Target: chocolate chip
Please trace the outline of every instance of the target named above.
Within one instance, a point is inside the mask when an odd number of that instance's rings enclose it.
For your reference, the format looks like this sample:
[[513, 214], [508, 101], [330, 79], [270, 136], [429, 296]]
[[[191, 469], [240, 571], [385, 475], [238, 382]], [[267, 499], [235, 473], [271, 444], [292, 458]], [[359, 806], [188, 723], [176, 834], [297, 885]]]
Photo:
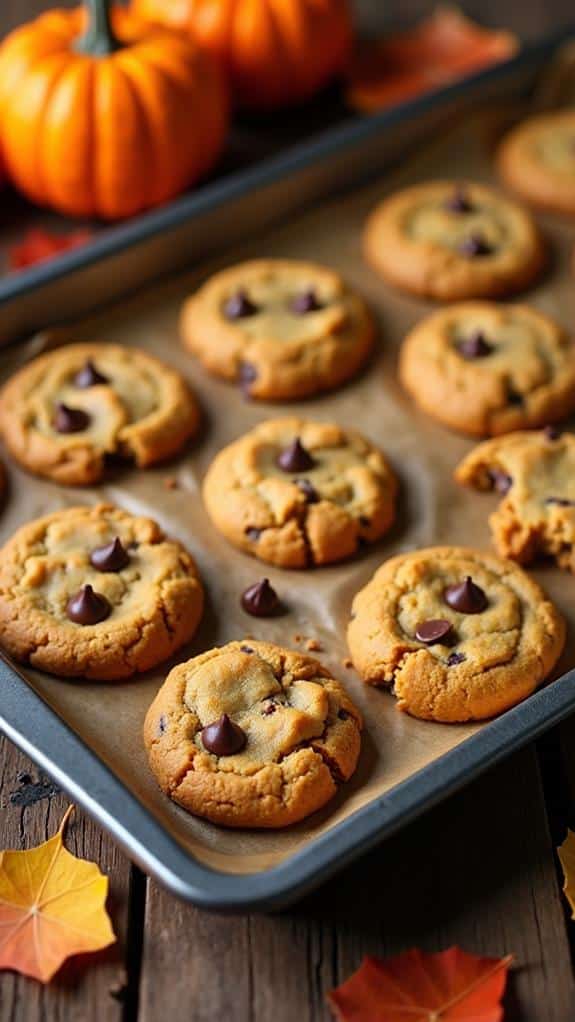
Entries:
[[364, 528], [369, 528], [371, 525], [371, 521], [368, 517], [364, 515], [360, 515], [359, 517], [359, 521], [360, 525]]
[[270, 584], [268, 579], [266, 577], [261, 581], [256, 583], [245, 590], [241, 597], [241, 604], [245, 612], [256, 617], [269, 617], [277, 615], [283, 608], [276, 592]]
[[487, 598], [483, 590], [473, 582], [471, 576], [467, 576], [463, 582], [452, 585], [446, 588], [444, 595], [445, 602], [453, 609], [461, 613], [468, 614], [475, 614], [482, 613], [486, 608], [488, 604]]
[[479, 234], [473, 233], [464, 238], [459, 245], [459, 251], [462, 256], [469, 258], [483, 257], [491, 254], [493, 250], [491, 245]]
[[262, 530], [255, 527], [247, 527], [244, 531], [245, 535], [251, 540], [255, 542], [261, 537]]
[[557, 427], [552, 425], [548, 425], [544, 427], [543, 432], [546, 438], [551, 441], [555, 441], [561, 438], [563, 432]]
[[461, 186], [456, 186], [450, 196], [445, 200], [444, 207], [447, 211], [459, 214], [465, 214], [473, 211], [474, 207], [472, 203]]
[[349, 714], [345, 709], [341, 708], [338, 712], [337, 717], [338, 715], [338, 718], [345, 721], [349, 718]]
[[422, 622], [418, 626], [415, 635], [417, 640], [428, 645], [432, 645], [438, 643], [445, 643], [446, 640], [450, 641], [453, 637], [453, 631], [451, 623], [444, 619], [433, 619]]
[[223, 714], [218, 720], [204, 727], [201, 733], [201, 738], [204, 748], [218, 757], [229, 756], [240, 752], [245, 746], [247, 739], [246, 735], [239, 725], [232, 721], [227, 714]]
[[553, 496], [545, 498], [545, 504], [550, 505], [554, 505], [563, 507], [567, 507], [574, 506], [575, 502], [566, 498], [562, 498]]
[[240, 651], [244, 652], [246, 654], [253, 654], [254, 652], [253, 648], [250, 647], [246, 645], [241, 645], [240, 647]]
[[83, 367], [76, 375], [74, 379], [74, 385], [80, 389], [87, 389], [93, 386], [107, 384], [109, 381], [106, 376], [99, 372], [92, 361], [88, 359]]
[[507, 395], [507, 404], [514, 406], [522, 406], [524, 403], [524, 396], [517, 391], [509, 385]]
[[295, 296], [290, 303], [291, 310], [297, 315], [304, 315], [308, 313], [320, 310], [322, 306], [313, 290], [310, 289]]
[[488, 476], [492, 483], [495, 490], [502, 495], [505, 495], [511, 488], [513, 484], [513, 478], [506, 473], [498, 469], [490, 469], [488, 472]]
[[298, 479], [293, 481], [304, 495], [307, 503], [311, 504], [319, 502], [320, 498], [317, 492], [311, 483], [306, 479]]
[[250, 299], [244, 289], [240, 289], [234, 294], [228, 298], [224, 305], [224, 314], [227, 319], [234, 320], [250, 317], [258, 313], [259, 309]]
[[247, 362], [240, 362], [238, 368], [238, 373], [237, 377], [240, 387], [240, 389], [245, 397], [249, 397], [251, 384], [253, 384], [257, 378], [257, 371], [251, 363]]
[[159, 718], [157, 724], [157, 731], [159, 735], [165, 734], [167, 730], [167, 720], [166, 716], [162, 714]]
[[313, 468], [317, 463], [302, 444], [299, 438], [295, 438], [278, 456], [276, 462], [279, 468], [286, 473], [301, 472], [307, 471]]
[[56, 431], [62, 434], [69, 434], [84, 431], [89, 425], [91, 420], [89, 415], [81, 409], [72, 408], [63, 403], [59, 403], [56, 407], [56, 411], [53, 420], [53, 426]]
[[129, 555], [117, 536], [113, 541], [106, 545], [93, 550], [90, 556], [90, 564], [97, 570], [103, 572], [118, 572], [125, 568], [129, 562]]
[[277, 709], [277, 705], [274, 701], [269, 701], [264, 707], [262, 711], [262, 715], [265, 716], [273, 715]]
[[102, 595], [94, 591], [91, 585], [87, 584], [69, 600], [66, 609], [67, 616], [71, 621], [83, 625], [94, 625], [106, 619], [110, 614], [112, 609], [107, 599]]
[[467, 360], [474, 360], [485, 357], [491, 354], [493, 350], [493, 346], [487, 341], [482, 331], [477, 330], [461, 341], [458, 345], [458, 349], [463, 358]]
[[454, 666], [463, 662], [466, 660], [465, 654], [455, 652], [450, 654], [447, 660], [447, 666]]

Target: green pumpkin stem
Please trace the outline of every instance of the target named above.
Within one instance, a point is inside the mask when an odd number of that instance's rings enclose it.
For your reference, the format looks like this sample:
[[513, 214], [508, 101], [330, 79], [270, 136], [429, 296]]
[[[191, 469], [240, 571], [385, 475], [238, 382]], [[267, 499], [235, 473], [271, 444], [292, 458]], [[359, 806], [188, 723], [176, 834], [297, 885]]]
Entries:
[[75, 47], [77, 52], [96, 57], [109, 55], [118, 49], [120, 45], [114, 34], [111, 24], [110, 5], [110, 0], [85, 0], [85, 4], [88, 14], [88, 23], [86, 31], [77, 41]]

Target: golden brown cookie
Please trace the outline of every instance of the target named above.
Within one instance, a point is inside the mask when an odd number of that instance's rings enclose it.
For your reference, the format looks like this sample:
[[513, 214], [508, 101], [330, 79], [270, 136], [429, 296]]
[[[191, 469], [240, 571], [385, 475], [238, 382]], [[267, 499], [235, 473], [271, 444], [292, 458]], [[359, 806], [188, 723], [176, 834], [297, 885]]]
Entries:
[[525, 427], [535, 427], [562, 420], [575, 409], [575, 348], [570, 337], [558, 324], [538, 311], [525, 305], [505, 305], [476, 301], [457, 304], [428, 316], [417, 325], [405, 339], [401, 348], [399, 372], [404, 387], [423, 410], [452, 429], [476, 436], [494, 435]]
[[230, 827], [279, 828], [297, 822], [324, 805], [355, 771], [360, 749], [361, 716], [343, 688], [316, 659], [263, 642], [248, 639], [211, 650], [172, 669], [146, 715], [144, 738], [152, 771], [164, 792], [187, 811]]
[[5, 651], [20, 661], [54, 674], [102, 680], [117, 680], [148, 669], [167, 658], [193, 636], [203, 612], [203, 591], [193, 559], [179, 543], [167, 539], [153, 520], [133, 516], [111, 505], [68, 508], [22, 526], [0, 551], [0, 641]]
[[354, 553], [362, 542], [375, 542], [392, 524], [397, 486], [395, 478], [382, 453], [358, 433], [332, 424], [292, 418], [283, 418], [262, 423], [220, 452], [209, 469], [204, 482], [203, 495], [207, 510], [215, 526], [234, 545], [266, 562], [293, 568], [324, 564], [340, 560]]
[[369, 216], [364, 233], [364, 250], [366, 259], [379, 274], [399, 288], [421, 296], [446, 301], [473, 298], [505, 296], [523, 289], [533, 282], [545, 264], [545, 247], [537, 227], [531, 216], [519, 206], [489, 187], [471, 182], [433, 181], [404, 189], [382, 202]]
[[41, 355], [16, 373], [4, 387], [0, 395], [0, 430], [12, 455], [28, 470], [64, 484], [83, 485], [98, 482], [103, 476], [111, 457], [133, 460], [140, 467], [146, 467], [174, 455], [199, 426], [199, 409], [183, 378], [157, 359], [138, 349], [100, 343], [66, 345]]
[[334, 271], [310, 262], [263, 259], [238, 264], [214, 275], [185, 303], [180, 321], [184, 345], [196, 355], [210, 372], [229, 380], [237, 381], [245, 394], [252, 398], [283, 400], [297, 399], [335, 388], [354, 375], [365, 362], [373, 344], [375, 327], [364, 300]]
[[489, 519], [495, 545], [500, 555], [528, 564], [539, 555], [552, 556], [560, 566], [575, 572], [575, 436], [550, 428], [536, 432], [518, 432], [480, 444], [461, 462], [455, 473], [457, 482], [483, 490], [495, 490], [503, 496], [501, 502]]
[[504, 182], [523, 200], [535, 206], [563, 214], [575, 215], [575, 110], [561, 110], [531, 117], [521, 123], [506, 135], [500, 145], [497, 154], [497, 164]]
[[437, 547], [404, 554], [387, 561], [354, 599], [348, 633], [348, 642], [353, 662], [365, 682], [391, 688], [398, 701], [398, 708], [416, 717], [443, 722], [461, 722], [492, 717], [527, 697], [547, 677], [561, 654], [565, 637], [565, 622], [537, 584], [517, 566], [488, 554], [457, 547]]

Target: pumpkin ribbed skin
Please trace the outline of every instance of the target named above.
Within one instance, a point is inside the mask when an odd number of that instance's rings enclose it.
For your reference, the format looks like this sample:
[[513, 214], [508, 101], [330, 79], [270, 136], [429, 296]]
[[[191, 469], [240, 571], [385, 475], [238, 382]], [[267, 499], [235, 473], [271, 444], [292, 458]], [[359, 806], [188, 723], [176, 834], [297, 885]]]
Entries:
[[230, 76], [234, 101], [240, 105], [256, 109], [267, 109], [301, 101], [311, 96], [343, 68], [350, 52], [352, 36], [351, 17], [347, 0], [133, 0], [133, 9], [141, 16], [151, 21], [178, 28], [185, 27], [204, 45], [222, 60]]
[[114, 10], [113, 27], [121, 48], [99, 58], [78, 53], [74, 47], [86, 27], [83, 9], [53, 10], [10, 34], [0, 48], [0, 114], [3, 156], [12, 181], [33, 201], [72, 215], [118, 220], [169, 200], [206, 173], [221, 153], [228, 125], [228, 93], [218, 63], [189, 40], [148, 25], [121, 9]]

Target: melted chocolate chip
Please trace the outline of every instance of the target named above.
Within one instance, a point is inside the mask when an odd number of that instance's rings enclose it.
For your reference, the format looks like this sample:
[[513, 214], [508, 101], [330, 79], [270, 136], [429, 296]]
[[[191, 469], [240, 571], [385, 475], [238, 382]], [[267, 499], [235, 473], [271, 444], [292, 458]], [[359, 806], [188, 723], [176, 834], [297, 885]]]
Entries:
[[453, 631], [451, 623], [444, 619], [432, 619], [423, 622], [418, 625], [415, 635], [417, 640], [428, 645], [432, 645], [438, 643], [444, 643], [453, 639]]
[[482, 613], [486, 608], [488, 604], [487, 598], [483, 590], [473, 582], [471, 576], [467, 576], [463, 582], [452, 585], [447, 588], [444, 593], [445, 602], [453, 609], [461, 613], [468, 614], [475, 614]]
[[242, 608], [249, 614], [256, 617], [269, 617], [277, 615], [283, 608], [276, 592], [270, 584], [268, 579], [264, 578], [263, 580], [247, 588], [242, 595], [241, 600]]
[[449, 197], [445, 200], [444, 207], [448, 212], [452, 212], [458, 214], [465, 214], [473, 211], [474, 207], [471, 201], [461, 186], [457, 186], [453, 191]]
[[369, 528], [371, 525], [371, 521], [368, 517], [364, 515], [360, 515], [359, 517], [359, 521], [360, 525], [364, 528]]
[[265, 716], [273, 715], [277, 709], [277, 704], [273, 701], [269, 701], [264, 707], [262, 711], [262, 715]]
[[129, 563], [129, 555], [117, 536], [112, 542], [104, 546], [94, 549], [90, 556], [90, 564], [97, 570], [103, 572], [118, 572], [124, 569]]
[[249, 397], [251, 384], [253, 384], [257, 378], [257, 371], [251, 363], [247, 362], [240, 362], [238, 368], [238, 373], [237, 377], [241, 392], [243, 393], [244, 397]]
[[255, 542], [261, 537], [262, 530], [255, 527], [247, 527], [244, 531], [245, 535], [251, 540]]
[[544, 427], [543, 432], [545, 436], [548, 440], [553, 441], [560, 439], [562, 435], [562, 431], [557, 427], [552, 425], [548, 425]]
[[447, 660], [447, 666], [454, 666], [463, 662], [466, 660], [466, 655], [462, 653], [455, 652], [450, 654]]
[[253, 648], [246, 645], [241, 645], [240, 647], [240, 651], [244, 652], [246, 654], [253, 654], [254, 652]]
[[310, 289], [295, 296], [292, 300], [290, 305], [291, 311], [298, 315], [304, 315], [308, 313], [320, 310], [322, 306], [313, 290]]
[[59, 403], [56, 407], [56, 411], [53, 420], [53, 426], [56, 431], [62, 434], [69, 434], [84, 431], [89, 425], [91, 420], [89, 415], [81, 409], [72, 408], [63, 403]]
[[545, 499], [545, 504], [550, 505], [554, 505], [562, 507], [567, 507], [574, 506], [575, 502], [566, 498], [552, 496]]
[[458, 349], [461, 355], [467, 360], [474, 360], [486, 357], [492, 353], [493, 347], [486, 339], [483, 333], [479, 329], [458, 343]]
[[112, 609], [107, 599], [102, 595], [93, 590], [92, 586], [87, 584], [69, 600], [66, 609], [67, 616], [71, 621], [83, 625], [94, 625], [106, 619], [110, 614]]
[[157, 724], [157, 733], [160, 735], [165, 734], [167, 730], [167, 724], [168, 724], [166, 716], [162, 714], [159, 718]]
[[338, 712], [337, 717], [338, 715], [338, 718], [345, 721], [349, 718], [349, 714], [345, 709], [341, 708]]
[[94, 364], [91, 360], [87, 360], [84, 366], [76, 375], [74, 379], [75, 386], [80, 389], [87, 389], [93, 386], [107, 384], [109, 381], [107, 377], [98, 371]]
[[320, 498], [317, 492], [308, 479], [298, 479], [294, 482], [304, 495], [307, 503], [311, 504], [319, 502]]
[[469, 258], [474, 258], [487, 256], [491, 254], [493, 250], [491, 245], [479, 234], [473, 233], [463, 239], [459, 245], [459, 251], [462, 256]]
[[505, 495], [511, 488], [513, 484], [513, 478], [506, 473], [498, 469], [490, 469], [488, 473], [489, 478], [491, 481], [495, 490], [502, 495]]
[[279, 468], [286, 473], [303, 472], [311, 470], [317, 463], [301, 443], [299, 438], [296, 439], [278, 455], [276, 462]]
[[239, 753], [244, 747], [247, 740], [245, 732], [236, 723], [231, 720], [227, 714], [223, 714], [218, 720], [204, 727], [201, 733], [202, 744], [206, 750], [219, 757], [229, 756]]
[[250, 317], [258, 313], [259, 309], [250, 299], [246, 292], [242, 288], [228, 298], [224, 305], [224, 314], [227, 319], [234, 320]]
[[521, 407], [524, 403], [523, 395], [516, 391], [513, 387], [509, 386], [507, 394], [507, 402], [509, 405]]

